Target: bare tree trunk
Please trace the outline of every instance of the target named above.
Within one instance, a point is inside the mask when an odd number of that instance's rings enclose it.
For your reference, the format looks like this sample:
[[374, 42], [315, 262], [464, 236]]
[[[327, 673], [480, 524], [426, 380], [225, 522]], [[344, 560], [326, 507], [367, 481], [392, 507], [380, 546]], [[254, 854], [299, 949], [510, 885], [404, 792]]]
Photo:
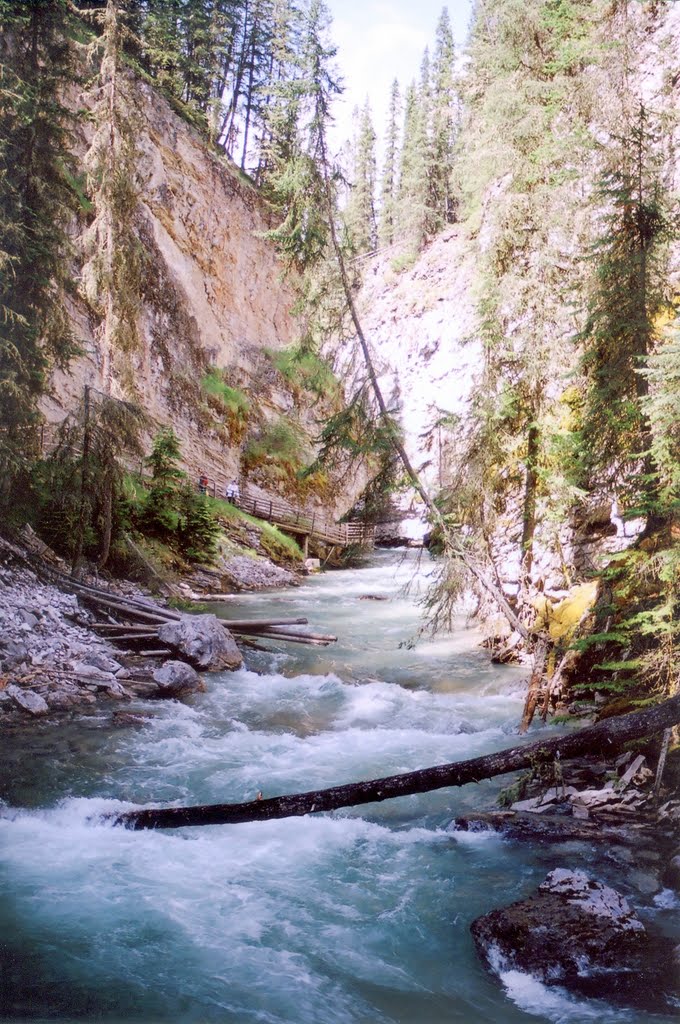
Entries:
[[387, 777], [315, 791], [241, 803], [146, 809], [105, 816], [107, 820], [136, 830], [261, 821], [328, 811], [466, 784], [546, 763], [588, 753], [606, 756], [616, 751], [623, 743], [659, 732], [680, 722], [680, 694], [644, 711], [608, 719], [593, 726], [550, 740], [543, 740], [465, 761], [452, 763]]
[[97, 561], [97, 566], [100, 570], [105, 566], [110, 554], [112, 537], [113, 515], [113, 503], [114, 485], [113, 480], [109, 477], [105, 482], [102, 504], [103, 518], [102, 534], [99, 557]]
[[545, 638], [541, 637], [537, 643], [534, 655], [534, 661], [522, 718], [519, 729], [519, 734], [525, 734], [532, 722], [537, 704], [546, 661], [548, 652], [548, 644]]

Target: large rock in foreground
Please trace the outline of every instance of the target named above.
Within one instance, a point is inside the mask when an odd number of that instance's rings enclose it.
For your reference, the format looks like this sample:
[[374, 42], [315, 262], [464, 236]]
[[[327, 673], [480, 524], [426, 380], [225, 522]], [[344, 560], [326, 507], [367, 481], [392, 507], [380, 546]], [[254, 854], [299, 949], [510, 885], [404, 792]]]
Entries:
[[668, 1011], [671, 999], [679, 993], [671, 945], [650, 937], [641, 921], [619, 893], [579, 871], [557, 869], [550, 873], [535, 894], [506, 908], [493, 911], [473, 922], [471, 930], [479, 954], [491, 970], [498, 972], [514, 969], [533, 975], [548, 985], [559, 985], [585, 996], [603, 998], [617, 1003], [659, 1012]]
[[191, 664], [200, 669], [214, 671], [238, 669], [242, 664], [243, 658], [231, 634], [223, 627], [221, 620], [212, 614], [182, 615], [181, 620], [163, 624], [158, 631], [159, 638], [188, 660]]

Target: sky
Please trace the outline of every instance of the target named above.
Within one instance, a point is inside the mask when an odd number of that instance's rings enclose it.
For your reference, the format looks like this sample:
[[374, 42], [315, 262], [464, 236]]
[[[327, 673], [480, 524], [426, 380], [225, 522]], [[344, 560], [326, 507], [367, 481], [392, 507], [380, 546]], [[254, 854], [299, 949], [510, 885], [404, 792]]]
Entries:
[[368, 94], [379, 136], [384, 134], [391, 84], [396, 76], [403, 90], [418, 75], [423, 52], [427, 45], [433, 47], [437, 22], [443, 6], [447, 6], [459, 52], [463, 47], [471, 14], [472, 0], [412, 0], [327, 0], [333, 19], [331, 36], [338, 49], [337, 62], [345, 87], [344, 95], [335, 105], [335, 127], [331, 134], [332, 145], [337, 150], [353, 133], [352, 111], [357, 106], [362, 107]]

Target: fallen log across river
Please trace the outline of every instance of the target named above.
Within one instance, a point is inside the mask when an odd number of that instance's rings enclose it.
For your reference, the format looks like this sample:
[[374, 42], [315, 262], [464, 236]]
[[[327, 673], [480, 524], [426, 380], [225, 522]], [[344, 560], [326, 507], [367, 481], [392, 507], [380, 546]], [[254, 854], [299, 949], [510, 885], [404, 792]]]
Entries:
[[328, 811], [451, 787], [455, 787], [566, 758], [588, 754], [608, 755], [623, 743], [655, 734], [680, 722], [680, 694], [654, 707], [603, 721], [593, 726], [552, 739], [545, 739], [465, 761], [451, 763], [392, 776], [319, 790], [236, 804], [220, 804], [179, 807], [139, 809], [105, 817], [109, 821], [135, 830], [238, 823], [268, 820]]

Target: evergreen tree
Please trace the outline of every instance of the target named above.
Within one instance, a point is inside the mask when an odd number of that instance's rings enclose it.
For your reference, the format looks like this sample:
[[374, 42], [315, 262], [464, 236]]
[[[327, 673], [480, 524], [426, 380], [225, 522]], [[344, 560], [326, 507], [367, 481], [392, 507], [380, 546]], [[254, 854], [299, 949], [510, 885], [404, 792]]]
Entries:
[[437, 218], [441, 223], [453, 222], [455, 211], [452, 184], [453, 157], [457, 123], [454, 82], [455, 54], [454, 43], [448, 9], [444, 6], [437, 25], [435, 49], [432, 69], [431, 164], [429, 172], [431, 192], [431, 202]]
[[71, 560], [74, 569], [79, 568], [83, 555], [95, 559], [100, 568], [107, 563], [114, 543], [126, 526], [123, 510], [123, 494], [126, 471], [123, 458], [139, 458], [142, 453], [140, 434], [146, 419], [137, 406], [109, 398], [86, 386], [81, 405], [60, 425], [58, 445], [49, 458], [34, 467], [33, 482], [38, 501], [37, 528], [48, 543]]
[[303, 24], [301, 13], [293, 0], [276, 0], [273, 13], [273, 24], [271, 38], [271, 49], [266, 80], [262, 87], [262, 99], [257, 148], [258, 152], [257, 183], [267, 186], [277, 171], [292, 158], [298, 144], [298, 126], [303, 90], [299, 57]]
[[330, 19], [325, 0], [311, 0], [304, 17], [301, 50], [298, 58], [299, 82], [296, 92], [297, 129], [294, 144], [287, 154], [281, 154], [278, 164], [271, 169], [268, 179], [269, 194], [283, 216], [282, 223], [268, 234], [286, 260], [301, 269], [314, 263], [322, 257], [327, 242], [328, 228], [324, 174], [326, 169], [325, 134], [331, 117], [330, 106], [332, 98], [342, 90], [334, 76], [333, 61], [337, 49], [325, 41]]
[[377, 228], [375, 204], [376, 158], [375, 151], [376, 135], [372, 120], [368, 96], [363, 107], [357, 118], [358, 126], [354, 143], [352, 176], [349, 199], [345, 213], [345, 219], [353, 248], [358, 253], [374, 252], [377, 244]]
[[99, 97], [94, 114], [97, 128], [85, 162], [95, 215], [85, 239], [89, 258], [83, 270], [83, 280], [87, 296], [102, 318], [101, 328], [102, 374], [106, 390], [111, 392], [114, 363], [119, 353], [132, 351], [138, 344], [138, 318], [141, 292], [142, 250], [134, 227], [138, 198], [137, 165], [134, 125], [134, 103], [127, 93], [120, 66], [124, 39], [126, 34], [125, 11], [118, 0], [108, 0], [103, 19], [103, 32], [100, 40], [101, 58], [99, 77]]
[[427, 103], [421, 103], [422, 96], [415, 83], [411, 83], [405, 94], [404, 126], [399, 179], [395, 234], [398, 240], [403, 242], [410, 251], [417, 252], [427, 236], [430, 217], [428, 179], [427, 175], [428, 161]]
[[0, 503], [6, 504], [12, 482], [34, 449], [33, 429], [38, 421], [37, 403], [47, 386], [50, 366], [54, 363], [65, 365], [74, 349], [70, 324], [63, 306], [64, 293], [72, 287], [69, 275], [69, 247], [64, 227], [76, 203], [68, 160], [64, 158], [71, 118], [60, 100], [64, 86], [73, 76], [72, 53], [66, 31], [69, 8], [67, 0], [0, 0], [0, 295]]
[[183, 0], [150, 0], [146, 17], [144, 21], [144, 50], [159, 86], [175, 96], [181, 96], [183, 87], [182, 67], [183, 63], [181, 28]]
[[152, 474], [152, 484], [144, 503], [140, 519], [141, 525], [145, 532], [162, 537], [176, 533], [179, 523], [178, 496], [186, 476], [179, 466], [181, 455], [179, 440], [171, 427], [167, 427], [158, 432], [154, 439], [151, 454], [146, 458], [146, 463]]
[[389, 246], [395, 241], [395, 222], [397, 202], [398, 169], [399, 157], [399, 137], [400, 93], [398, 80], [394, 79], [391, 90], [386, 137], [385, 160], [381, 182], [381, 193], [379, 231], [380, 245]]
[[640, 106], [636, 120], [620, 138], [613, 164], [605, 173], [597, 196], [606, 209], [605, 231], [594, 247], [595, 276], [586, 325], [581, 337], [584, 345], [583, 367], [588, 381], [582, 438], [583, 463], [588, 482], [607, 477], [617, 489], [623, 487], [645, 504], [653, 503], [657, 492], [657, 469], [652, 453], [652, 434], [646, 403], [649, 394], [648, 357], [655, 347], [656, 334], [654, 320], [666, 302], [663, 287], [669, 223], [654, 150], [657, 137], [645, 108]]

